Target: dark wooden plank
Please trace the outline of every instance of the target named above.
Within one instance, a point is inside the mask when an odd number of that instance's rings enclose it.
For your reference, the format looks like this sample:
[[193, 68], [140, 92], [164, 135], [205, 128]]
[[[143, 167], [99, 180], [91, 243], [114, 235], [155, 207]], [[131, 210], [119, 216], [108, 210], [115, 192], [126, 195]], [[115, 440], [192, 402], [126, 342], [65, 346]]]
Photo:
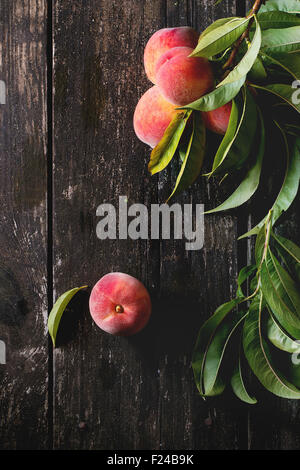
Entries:
[[0, 104], [0, 184], [1, 204], [0, 215], [1, 221], [0, 244], [1, 249], [0, 266], [0, 339], [6, 343], [7, 356], [5, 365], [0, 365], [0, 449], [42, 449], [48, 446], [47, 406], [48, 342], [46, 326], [47, 316], [46, 216], [46, 159], [47, 155], [46, 68], [46, 2], [42, 0], [3, 0], [0, 5], [0, 78], [6, 85], [6, 104]]
[[[153, 31], [168, 25], [189, 24], [202, 28], [215, 17], [234, 14], [235, 8], [227, 1], [215, 10], [212, 2], [152, 2], [148, 1], [118, 2], [61, 2], [54, 2], [54, 37], [55, 47], [54, 70], [54, 277], [55, 297], [66, 289], [86, 282], [92, 284], [106, 272], [120, 270], [137, 276], [149, 287], [154, 303], [154, 314], [149, 326], [142, 334], [128, 340], [113, 338], [99, 331], [89, 317], [84, 294], [69, 326], [73, 331], [71, 338], [61, 338], [61, 348], [54, 352], [54, 416], [55, 430], [54, 443], [56, 448], [105, 448], [110, 449], [133, 448], [236, 448], [245, 446], [247, 426], [245, 409], [223, 401], [203, 403], [197, 394], [190, 367], [191, 353], [199, 326], [219, 304], [233, 294], [237, 268], [236, 219], [229, 216], [211, 217], [206, 219], [206, 244], [203, 251], [191, 253], [184, 250], [182, 242], [100, 241], [95, 238], [96, 208], [102, 202], [117, 203], [119, 195], [126, 194], [130, 202], [162, 202], [163, 190], [157, 188], [170, 186], [175, 174], [170, 172], [150, 180], [146, 168], [149, 151], [134, 136], [131, 123], [134, 107], [139, 97], [150, 85], [145, 79], [142, 63], [143, 47]], [[180, 202], [199, 202], [212, 205], [216, 202], [217, 185], [200, 184], [181, 198]]]
[[[96, 208], [100, 203], [109, 202], [118, 205], [118, 196], [126, 195], [130, 204], [134, 202], [149, 203], [156, 200], [156, 184], [149, 179], [146, 166], [148, 152], [144, 145], [137, 141], [132, 128], [133, 111], [139, 96], [149, 86], [144, 75], [142, 61], [144, 45], [151, 32], [163, 26], [164, 2], [140, 1], [58, 1], [54, 1], [54, 86], [55, 90], [54, 109], [54, 282], [55, 297], [72, 286], [84, 283], [92, 285], [104, 274], [111, 271], [122, 271], [138, 277], [146, 284], [151, 293], [155, 292], [159, 279], [158, 244], [145, 241], [101, 241], [96, 238]], [[155, 317], [146, 331], [135, 338], [121, 339], [102, 333], [93, 323], [89, 315], [86, 301], [83, 297], [83, 306], [78, 312], [78, 325], [73, 325], [74, 335], [70, 342], [62, 342], [62, 347], [56, 350], [54, 358], [54, 398], [55, 448], [87, 448], [94, 449], [159, 448], [159, 378], [156, 358], [157, 326]]]
[[[237, 221], [235, 216], [205, 216], [205, 247], [199, 251], [186, 251], [183, 241], [166, 241], [161, 246], [161, 268], [160, 293], [161, 305], [165, 305], [165, 311], [161, 313], [166, 318], [161, 335], [165, 336], [165, 346], [160, 358], [161, 384], [161, 444], [163, 448], [172, 449], [184, 448], [191, 449], [228, 449], [245, 447], [247, 442], [247, 419], [245, 408], [236, 404], [232, 397], [203, 401], [197, 393], [190, 364], [192, 351], [199, 328], [220, 304], [230, 299], [235, 290], [237, 267]], [[200, 32], [214, 20], [220, 17], [232, 16], [236, 14], [236, 2], [224, 2], [216, 9], [214, 0], [203, 2], [198, 0], [186, 2], [168, 2], [167, 11], [167, 26], [190, 24]], [[217, 184], [213, 182], [208, 184], [204, 178], [200, 178], [194, 187], [172, 202], [202, 204], [212, 208], [218, 201], [221, 195]], [[166, 171], [160, 178], [160, 186], [171, 188], [176, 179], [176, 171]], [[160, 192], [160, 200], [164, 201], [165, 189]], [[210, 163], [207, 157], [206, 167], [208, 171]], [[224, 191], [228, 190], [225, 185]]]

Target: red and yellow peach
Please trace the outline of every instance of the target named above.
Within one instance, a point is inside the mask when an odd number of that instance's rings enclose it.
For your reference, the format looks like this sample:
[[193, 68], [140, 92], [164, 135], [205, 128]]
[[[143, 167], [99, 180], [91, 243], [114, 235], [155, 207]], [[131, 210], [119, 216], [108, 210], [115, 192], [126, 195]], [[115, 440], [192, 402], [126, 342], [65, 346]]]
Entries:
[[232, 106], [232, 102], [230, 102], [214, 110], [202, 113], [204, 123], [207, 129], [218, 134], [223, 135], [225, 134], [228, 127], [231, 111]]
[[151, 302], [149, 294], [147, 290], [141, 282], [135, 278], [127, 274], [116, 272], [107, 274], [98, 281], [93, 288], [90, 297], [89, 303], [91, 316], [97, 325], [104, 331], [114, 335], [125, 336], [133, 335], [146, 326], [151, 314]]
[[166, 101], [161, 94], [159, 89], [157, 86], [153, 86], [141, 97], [136, 107], [133, 120], [135, 133], [141, 141], [151, 146], [152, 148], [156, 146], [163, 136], [166, 129], [177, 112], [172, 104]]
[[144, 64], [146, 73], [150, 81], [156, 84], [155, 71], [157, 61], [161, 56], [164, 53], [168, 50], [175, 47], [182, 46], [189, 47], [193, 49], [196, 47], [199, 35], [192, 27], [176, 27], [174, 28], [165, 28], [158, 31], [151, 36], [146, 46], [144, 54]]
[[210, 63], [206, 58], [198, 57], [188, 57], [194, 50], [187, 47], [178, 47], [169, 50], [159, 58], [156, 70], [156, 82], [164, 98], [171, 103], [178, 106], [183, 106], [196, 100], [211, 90], [214, 85], [214, 79], [212, 69]]

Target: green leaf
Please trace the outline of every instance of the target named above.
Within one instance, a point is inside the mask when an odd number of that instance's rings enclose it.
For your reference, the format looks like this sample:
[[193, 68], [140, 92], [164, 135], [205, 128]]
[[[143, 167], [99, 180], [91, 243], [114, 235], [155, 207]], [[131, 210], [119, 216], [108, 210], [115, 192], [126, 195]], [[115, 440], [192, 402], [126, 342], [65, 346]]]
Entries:
[[253, 84], [250, 85], [265, 92], [271, 93], [273, 94], [287, 103], [292, 107], [298, 112], [300, 113], [300, 103], [297, 103], [298, 100], [292, 98], [295, 92], [295, 90], [290, 85], [282, 84], [273, 84], [264, 86]]
[[[294, 281], [284, 268], [280, 264], [269, 248], [268, 248], [266, 258], [261, 268], [261, 287], [262, 291], [271, 311], [279, 323], [288, 333], [294, 337], [300, 329], [300, 296], [298, 288]], [[296, 339], [299, 339], [296, 335]]]
[[[234, 140], [238, 132], [239, 126], [239, 122], [240, 114], [242, 114], [242, 118], [245, 114], [246, 102], [244, 99], [243, 103], [243, 108], [240, 113], [239, 109], [241, 107], [240, 100], [236, 99], [232, 101], [232, 105], [230, 117], [227, 129], [225, 134], [219, 147], [213, 162], [213, 167], [210, 174], [212, 174], [214, 170], [218, 167], [226, 156], [229, 151]], [[241, 117], [240, 123], [242, 119]]]
[[212, 396], [220, 394], [225, 389], [218, 386], [219, 382], [217, 381], [226, 349], [232, 336], [238, 327], [248, 314], [244, 312], [232, 312], [232, 314], [226, 317], [219, 326], [214, 335], [206, 354], [205, 363], [203, 374], [203, 380], [205, 396]]
[[267, 390], [280, 397], [294, 399], [300, 399], [300, 391], [292, 384], [287, 381], [278, 370], [276, 370], [273, 364], [269, 348], [265, 340], [262, 335], [262, 322], [263, 300], [262, 294], [259, 294], [252, 302], [250, 306], [249, 313], [245, 321], [243, 331], [243, 345], [246, 358], [252, 370], [258, 379]]
[[249, 265], [242, 268], [239, 273], [237, 282], [238, 286], [237, 292], [236, 295], [237, 298], [245, 298], [245, 294], [243, 293], [242, 286], [247, 279], [257, 270], [257, 266], [255, 265]]
[[246, 29], [249, 22], [249, 18], [236, 18], [212, 30], [200, 38], [198, 44], [193, 52], [190, 57], [204, 57], [208, 58], [217, 54], [223, 51], [233, 44], [243, 33]]
[[204, 212], [207, 214], [231, 209], [240, 206], [250, 199], [256, 191], [258, 187], [260, 179], [262, 164], [265, 148], [265, 131], [263, 119], [259, 109], [259, 114], [261, 125], [260, 129], [258, 129], [260, 133], [260, 138], [258, 148], [255, 148], [256, 154], [256, 160], [253, 166], [250, 168], [242, 182], [229, 198], [219, 206], [209, 211]]
[[229, 123], [227, 131], [222, 141], [215, 157], [210, 175], [224, 173], [224, 171], [233, 168], [240, 169], [248, 157], [250, 153], [257, 126], [257, 107], [249, 90], [246, 88], [243, 92], [243, 104], [240, 118], [237, 124], [235, 104], [233, 104]]
[[[197, 387], [201, 395], [205, 395], [203, 379], [204, 369], [208, 350], [212, 340], [219, 326], [225, 318], [234, 308], [239, 302], [240, 304], [240, 299], [234, 299], [220, 306], [210, 318], [204, 323], [199, 332], [194, 351], [193, 353], [192, 364], [195, 380]], [[225, 388], [222, 385], [221, 388]]]
[[298, 53], [291, 54], [283, 53], [273, 53], [271, 51], [269, 55], [263, 53], [262, 56], [264, 63], [273, 64], [280, 67], [293, 76], [296, 80], [300, 80], [300, 54]]
[[[300, 339], [300, 329], [292, 325], [298, 322], [297, 312], [294, 311], [293, 305], [290, 304], [289, 298], [287, 298], [284, 286], [281, 282], [276, 271], [276, 268], [272, 267], [272, 258], [270, 258], [269, 249], [271, 233], [271, 225], [270, 214], [269, 214], [267, 223], [261, 228], [257, 236], [255, 248], [255, 257], [259, 273], [260, 271], [260, 283], [265, 293], [272, 315], [274, 315], [282, 327], [295, 339]], [[292, 312], [288, 309], [291, 308]], [[290, 318], [291, 315], [292, 321]]]
[[278, 235], [272, 234], [273, 237], [277, 243], [281, 248], [280, 252], [284, 258], [287, 258], [287, 263], [291, 268], [296, 279], [300, 284], [300, 248], [295, 244], [291, 241], [283, 237]]
[[193, 130], [183, 163], [182, 163], [180, 171], [176, 181], [175, 187], [167, 202], [175, 195], [187, 189], [196, 179], [199, 175], [202, 167], [205, 152], [206, 130], [202, 118], [201, 113], [198, 112], [193, 115]]
[[296, 26], [300, 25], [300, 18], [289, 13], [282, 11], [272, 11], [270, 12], [266, 12], [258, 13], [258, 19], [260, 26], [262, 30], [268, 29], [283, 28]]
[[[287, 155], [287, 162], [284, 180], [280, 191], [272, 207], [272, 225], [276, 222], [283, 212], [289, 208], [296, 196], [298, 191], [300, 176], [300, 138], [294, 140], [295, 141], [290, 155], [289, 153], [288, 144], [284, 133], [283, 132]], [[240, 239], [254, 235], [258, 233], [260, 229], [265, 223], [266, 217], [248, 232], [239, 237]]]
[[218, 88], [219, 87], [227, 83], [231, 83], [239, 80], [248, 74], [254, 64], [259, 52], [261, 44], [261, 30], [258, 22], [255, 16], [256, 30], [252, 41], [250, 46], [248, 50], [244, 56], [240, 61], [226, 77], [222, 82], [218, 84]]
[[268, 53], [292, 52], [300, 50], [300, 26], [295, 26], [290, 28], [280, 29], [271, 29], [263, 31], [262, 36], [261, 47], [263, 52]]
[[257, 402], [256, 398], [250, 396], [246, 389], [245, 384], [243, 377], [242, 367], [241, 360], [241, 350], [231, 379], [231, 384], [233, 391], [238, 398], [244, 402], [250, 404], [256, 404]]
[[193, 109], [199, 111], [211, 111], [216, 109], [226, 104], [236, 97], [245, 82], [246, 77], [244, 77], [236, 82], [227, 84], [215, 89], [211, 92], [203, 96], [199, 99], [179, 109]]
[[270, 317], [268, 321], [267, 332], [268, 338], [271, 343], [277, 348], [286, 352], [293, 353], [300, 353], [300, 343], [292, 339], [275, 320], [270, 313]]
[[152, 175], [165, 169], [172, 159], [175, 153], [182, 135], [186, 126], [188, 120], [191, 114], [191, 110], [186, 112], [178, 113], [173, 119], [168, 127], [165, 132], [163, 137], [156, 147], [152, 150], [149, 164], [148, 165], [148, 169]]
[[67, 306], [73, 297], [79, 290], [87, 288], [89, 286], [84, 286], [80, 287], [74, 288], [66, 292], [59, 297], [55, 303], [49, 315], [48, 322], [48, 327], [49, 333], [52, 339], [53, 345], [55, 348], [57, 333], [59, 326], [61, 318]]
[[230, 17], [228, 18], [221, 18], [217, 20], [207, 27], [201, 34], [199, 40], [205, 36], [209, 33], [213, 31], [223, 25], [227, 23], [237, 19], [237, 17]]
[[278, 11], [282, 11], [292, 13], [300, 13], [300, 9], [299, 0], [269, 0], [265, 3], [266, 4], [261, 6], [260, 11], [261, 12]]
[[250, 80], [257, 81], [262, 81], [266, 79], [267, 77], [267, 72], [262, 61], [258, 55], [250, 71], [248, 76]]

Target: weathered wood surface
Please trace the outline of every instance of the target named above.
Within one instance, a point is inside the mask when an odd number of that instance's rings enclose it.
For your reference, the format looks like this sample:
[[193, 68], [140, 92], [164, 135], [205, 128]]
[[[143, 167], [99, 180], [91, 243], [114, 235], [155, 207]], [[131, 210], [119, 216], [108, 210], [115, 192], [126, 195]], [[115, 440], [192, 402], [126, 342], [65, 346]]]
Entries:
[[[246, 230], [247, 218], [243, 213], [205, 217], [205, 249], [193, 252], [185, 251], [184, 241], [100, 240], [96, 238], [96, 209], [103, 201], [118, 205], [118, 196], [127, 195], [129, 204], [162, 202], [175, 179], [175, 171], [169, 170], [151, 179], [147, 171], [148, 149], [136, 139], [132, 127], [133, 111], [139, 97], [151, 85], [145, 77], [142, 60], [144, 46], [153, 32], [162, 27], [189, 24], [200, 31], [215, 18], [245, 13], [245, 2], [224, 0], [217, 8], [214, 0], [131, 0], [54, 0], [48, 3], [48, 19], [45, 0], [2, 0], [0, 7], [0, 39], [1, 49], [0, 76], [9, 86], [7, 106], [0, 105], [1, 186], [0, 283], [3, 299], [0, 303], [0, 338], [8, 344], [8, 363], [0, 366], [0, 448], [111, 449], [235, 449], [260, 448], [293, 449], [299, 447], [299, 409], [297, 403], [277, 399], [268, 394], [264, 394], [264, 404], [251, 408], [235, 400], [230, 393], [218, 399], [204, 402], [197, 393], [190, 365], [191, 353], [199, 327], [218, 305], [234, 294], [237, 270], [247, 262], [247, 242], [236, 242], [237, 234]], [[129, 339], [115, 338], [101, 332], [94, 324], [88, 312], [88, 293], [80, 293], [65, 315], [58, 341], [60, 347], [48, 355], [44, 316], [47, 309], [47, 288], [53, 299], [71, 287], [87, 284], [91, 286], [104, 274], [111, 271], [123, 271], [141, 279], [148, 288], [153, 299], [154, 309], [150, 324], [142, 333]], [[203, 203], [209, 208], [221, 200], [220, 187], [203, 179], [177, 200], [181, 203]], [[54, 137], [48, 144], [48, 235], [46, 228], [47, 91], [50, 119], [48, 123], [49, 138]], [[54, 73], [47, 89], [46, 72], [47, 26], [50, 42], [52, 33], [53, 58], [48, 54], [48, 70]], [[286, 230], [296, 237], [299, 233], [300, 221], [296, 216]]]
[[48, 385], [48, 338], [46, 326], [47, 318], [46, 203], [47, 132], [46, 35], [46, 2], [42, 0], [0, 1], [0, 79], [6, 83], [6, 104], [0, 104], [0, 196], [1, 200], [0, 213], [1, 226], [0, 237], [0, 339], [6, 343], [6, 364], [0, 365], [0, 448], [8, 449], [27, 448], [48, 448], [48, 407], [47, 403]]
[[[132, 129], [132, 116], [137, 100], [150, 85], [144, 74], [142, 60], [145, 43], [152, 33], [164, 26], [192, 24], [201, 30], [218, 15], [235, 15], [235, 7], [224, 5], [214, 9], [214, 1], [204, 2], [126, 1], [99, 2], [91, 0], [86, 2], [54, 2], [54, 40], [55, 46], [54, 69], [54, 283], [56, 296], [72, 285], [94, 282], [110, 270], [124, 271], [140, 278], [150, 290], [155, 302], [153, 319], [144, 333], [130, 340], [109, 337], [98, 330], [92, 322], [87, 311], [81, 314], [74, 340], [54, 353], [54, 420], [55, 424], [54, 443], [56, 448], [171, 448], [234, 448], [246, 446], [246, 415], [242, 408], [237, 413], [224, 407], [218, 410], [210, 403], [205, 404], [197, 394], [190, 366], [191, 353], [199, 325], [218, 305], [232, 294], [237, 270], [236, 219], [229, 217], [207, 217], [205, 250], [198, 252], [186, 252], [182, 241], [147, 242], [126, 240], [116, 241], [100, 241], [95, 238], [96, 207], [103, 202], [117, 203], [119, 195], [127, 195], [129, 203], [164, 201], [162, 182], [169, 187], [174, 178], [167, 172], [160, 179], [148, 177], [146, 165], [149, 151], [136, 138]], [[201, 183], [179, 200], [214, 204], [216, 187], [212, 186], [210, 190]]]

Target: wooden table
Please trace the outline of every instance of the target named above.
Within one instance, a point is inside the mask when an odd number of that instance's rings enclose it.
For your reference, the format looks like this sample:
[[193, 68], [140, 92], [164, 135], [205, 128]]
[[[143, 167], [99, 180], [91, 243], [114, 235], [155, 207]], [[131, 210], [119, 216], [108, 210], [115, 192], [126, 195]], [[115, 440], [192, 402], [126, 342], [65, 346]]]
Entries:
[[[147, 205], [163, 201], [175, 178], [176, 169], [166, 171], [158, 177], [150, 177], [147, 171], [149, 149], [136, 139], [132, 126], [133, 111], [138, 99], [150, 85], [145, 76], [142, 62], [143, 48], [152, 33], [161, 27], [190, 24], [201, 30], [216, 18], [245, 13], [245, 2], [225, 0], [216, 8], [212, 0], [0, 0], [0, 79], [6, 84], [6, 104], [0, 104], [0, 191], [1, 195], [0, 270], [0, 338], [6, 345], [6, 364], [0, 364], [0, 448], [11, 449], [288, 449], [300, 448], [300, 417], [297, 402], [280, 400], [266, 392], [258, 392], [259, 404], [252, 407], [238, 402], [229, 392], [218, 399], [203, 401], [197, 393], [190, 365], [191, 353], [199, 327], [218, 305], [234, 295], [237, 270], [250, 260], [247, 242], [236, 242], [237, 234], [245, 231], [248, 223], [247, 208], [233, 214], [209, 216], [205, 218], [205, 247], [200, 251], [186, 252], [183, 241], [99, 240], [96, 236], [96, 208], [103, 202], [117, 203], [119, 195], [127, 195], [129, 203], [141, 202]], [[154, 306], [152, 321], [142, 333], [129, 339], [122, 339], [102, 333], [94, 324], [88, 312], [88, 293], [78, 294], [63, 320], [58, 348], [53, 351], [47, 332], [47, 315], [53, 300], [69, 288], [85, 284], [91, 286], [104, 274], [111, 271], [126, 272], [141, 279], [150, 291]], [[208, 208], [221, 201], [227, 189], [200, 179], [195, 186], [176, 200], [180, 203], [204, 203]], [[283, 228], [295, 241], [299, 235], [299, 216], [295, 207]]]

